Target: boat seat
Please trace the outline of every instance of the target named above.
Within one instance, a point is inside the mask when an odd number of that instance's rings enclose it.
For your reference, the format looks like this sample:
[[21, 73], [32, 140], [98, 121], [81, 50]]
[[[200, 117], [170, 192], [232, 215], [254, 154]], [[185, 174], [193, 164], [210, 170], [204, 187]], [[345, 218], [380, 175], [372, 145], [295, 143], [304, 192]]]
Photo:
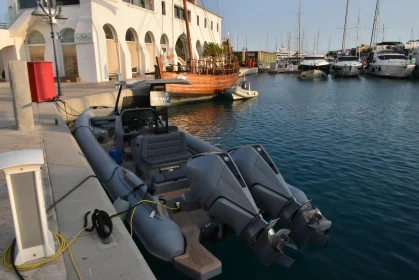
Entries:
[[135, 140], [131, 142], [131, 151], [136, 164], [142, 168], [146, 179], [149, 179], [154, 174], [158, 174], [168, 170], [172, 171], [184, 167], [185, 163], [192, 155], [191, 153], [187, 151], [185, 132], [170, 132], [172, 133], [153, 135], [155, 134], [147, 135], [138, 135]]
[[147, 186], [152, 187], [155, 194], [159, 194], [174, 191], [188, 187], [187, 176], [186, 168], [185, 169], [177, 170], [153, 175], [151, 180], [146, 181]]
[[153, 176], [154, 178], [154, 182], [158, 184], [164, 183], [170, 181], [176, 181], [178, 180], [187, 178], [187, 174], [186, 169], [182, 169], [184, 170], [177, 170], [169, 172], [166, 172], [161, 174], [157, 174]]

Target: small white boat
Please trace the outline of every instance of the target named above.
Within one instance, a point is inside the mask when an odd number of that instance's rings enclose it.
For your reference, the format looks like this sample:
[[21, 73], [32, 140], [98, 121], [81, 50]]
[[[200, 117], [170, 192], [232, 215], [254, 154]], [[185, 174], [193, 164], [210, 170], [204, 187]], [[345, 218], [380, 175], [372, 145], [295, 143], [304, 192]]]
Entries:
[[252, 98], [258, 96], [258, 92], [250, 89], [250, 82], [245, 80], [244, 80], [237, 86], [235, 86], [227, 88], [225, 94], [233, 99], [233, 100], [244, 99]]

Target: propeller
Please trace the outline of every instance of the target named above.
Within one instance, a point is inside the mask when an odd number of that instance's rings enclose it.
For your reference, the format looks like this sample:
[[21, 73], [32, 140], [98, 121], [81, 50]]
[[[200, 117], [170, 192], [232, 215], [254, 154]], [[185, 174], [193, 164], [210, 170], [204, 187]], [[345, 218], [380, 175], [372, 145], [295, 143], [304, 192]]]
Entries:
[[307, 224], [310, 227], [316, 230], [323, 231], [324, 231], [328, 230], [331, 226], [331, 221], [328, 220], [323, 216], [318, 208], [316, 208], [309, 211], [304, 211], [304, 213], [309, 220]]
[[289, 235], [291, 231], [288, 229], [281, 229], [275, 233], [273, 229], [272, 228], [269, 232], [269, 240], [273, 247], [274, 248], [282, 254], [284, 254], [283, 249], [284, 247], [288, 247], [294, 249], [298, 249], [296, 245], [289, 243], [290, 240]]

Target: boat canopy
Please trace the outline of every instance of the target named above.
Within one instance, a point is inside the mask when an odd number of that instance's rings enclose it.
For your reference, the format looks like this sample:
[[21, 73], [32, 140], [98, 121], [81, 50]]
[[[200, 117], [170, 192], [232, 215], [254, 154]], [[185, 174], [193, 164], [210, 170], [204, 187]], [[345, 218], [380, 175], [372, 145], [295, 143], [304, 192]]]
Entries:
[[359, 58], [355, 56], [339, 56], [337, 59], [337, 61], [359, 61]]
[[193, 84], [189, 81], [185, 79], [155, 79], [151, 80], [136, 80], [120, 81], [116, 83], [115, 84], [115, 85], [120, 86], [124, 86], [128, 88], [134, 88], [138, 86], [146, 84], [151, 85], [156, 85], [175, 84], [186, 84], [190, 85]]
[[383, 45], [403, 45], [403, 43], [399, 42], [383, 42], [375, 44], [378, 46]]

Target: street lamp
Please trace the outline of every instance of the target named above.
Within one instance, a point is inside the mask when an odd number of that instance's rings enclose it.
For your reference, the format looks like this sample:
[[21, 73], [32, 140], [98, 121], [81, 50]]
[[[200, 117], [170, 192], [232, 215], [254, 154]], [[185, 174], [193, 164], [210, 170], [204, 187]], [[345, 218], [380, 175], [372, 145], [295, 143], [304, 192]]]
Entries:
[[55, 34], [53, 28], [53, 19], [55, 19], [59, 21], [59, 22], [63, 24], [68, 19], [63, 13], [61, 9], [61, 7], [56, 8], [54, 13], [52, 13], [51, 6], [48, 0], [47, 3], [47, 10], [44, 8], [42, 4], [38, 1], [37, 0], [37, 5], [35, 10], [31, 13], [32, 16], [47, 17], [50, 25], [52, 42], [53, 42], [54, 59], [55, 61], [56, 75], [58, 91], [58, 96], [62, 95], [60, 82], [60, 78], [57, 57], [56, 53], [55, 38]]

